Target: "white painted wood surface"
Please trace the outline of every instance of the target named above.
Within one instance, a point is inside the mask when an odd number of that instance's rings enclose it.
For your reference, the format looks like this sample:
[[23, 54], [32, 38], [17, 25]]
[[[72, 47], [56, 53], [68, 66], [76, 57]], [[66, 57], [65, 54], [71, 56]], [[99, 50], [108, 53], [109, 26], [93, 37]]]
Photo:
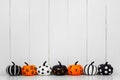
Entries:
[[0, 79], [3, 80], [42, 80], [40, 79], [45, 80], [55, 80], [53, 79], [60, 80], [119, 80], [120, 79], [119, 75], [113, 75], [115, 76], [111, 75], [113, 76], [33, 76], [29, 77], [23, 76], [14, 77], [6, 76], [0, 76]]
[[[88, 62], [95, 60], [97, 65], [105, 62], [105, 0], [88, 0], [88, 55], [86, 55], [86, 0], [16, 0], [11, 0], [11, 58], [9, 62], [9, 0], [0, 0], [0, 54], [1, 52], [0, 61], [0, 74], [4, 73], [5, 68], [9, 63], [10, 65], [10, 61], [13, 61], [22, 66], [23, 65], [25, 61], [38, 65], [41, 65], [44, 61], [49, 59], [50, 57], [50, 65], [52, 66], [57, 63], [58, 59], [59, 60], [64, 64], [68, 65], [73, 63], [78, 60], [80, 64], [84, 65], [83, 66], [87, 63], [86, 59], [88, 59]], [[120, 0], [107, 0], [108, 8], [107, 12], [108, 28], [108, 42], [107, 48], [108, 56], [108, 60], [115, 68], [115, 74], [116, 74], [120, 73], [119, 65], [120, 47], [120, 21], [120, 10], [119, 8]], [[48, 42], [50, 42], [50, 47], [48, 47]], [[50, 33], [49, 35], [48, 30], [49, 28]], [[48, 41], [48, 36], [50, 39], [50, 41]], [[50, 53], [48, 53], [49, 48], [50, 49]], [[50, 14], [48, 14], [48, 11], [50, 11]], [[48, 6], [49, 1], [51, 2]]]

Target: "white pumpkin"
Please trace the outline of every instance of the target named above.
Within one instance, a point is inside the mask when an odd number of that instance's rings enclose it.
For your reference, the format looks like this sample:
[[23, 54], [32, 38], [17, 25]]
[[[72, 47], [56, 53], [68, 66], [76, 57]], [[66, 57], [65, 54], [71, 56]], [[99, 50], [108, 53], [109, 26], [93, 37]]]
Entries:
[[39, 66], [37, 69], [37, 74], [40, 75], [50, 75], [52, 70], [50, 66], [45, 64], [48, 62], [46, 60], [43, 64], [43, 66]]
[[86, 64], [84, 68], [84, 74], [87, 75], [93, 75], [97, 74], [97, 66], [93, 65], [94, 61], [90, 64]]

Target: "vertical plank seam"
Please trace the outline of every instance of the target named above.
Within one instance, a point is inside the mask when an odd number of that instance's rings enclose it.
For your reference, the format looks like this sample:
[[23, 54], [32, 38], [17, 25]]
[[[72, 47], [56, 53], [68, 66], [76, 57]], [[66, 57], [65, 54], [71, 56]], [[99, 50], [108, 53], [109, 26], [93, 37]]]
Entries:
[[108, 27], [107, 16], [108, 18], [107, 13], [107, 0], [105, 0], [105, 61], [107, 61], [107, 54], [108, 56], [107, 48], [107, 44], [108, 32]]
[[50, 0], [48, 0], [48, 62], [50, 65], [50, 46], [51, 48], [50, 43]]
[[[70, 14], [69, 9], [69, 0], [67, 0], [67, 29], [69, 26], [69, 12]], [[70, 56], [68, 54], [67, 59], [67, 63], [69, 66], [69, 60]]]
[[9, 0], [9, 61], [11, 61], [11, 0]]
[[86, 0], [86, 63], [88, 63], [88, 0]]
[[31, 28], [30, 23], [30, 0], [28, 0], [28, 49], [29, 59], [29, 63], [31, 63], [31, 31], [29, 30], [31, 30], [30, 26]]

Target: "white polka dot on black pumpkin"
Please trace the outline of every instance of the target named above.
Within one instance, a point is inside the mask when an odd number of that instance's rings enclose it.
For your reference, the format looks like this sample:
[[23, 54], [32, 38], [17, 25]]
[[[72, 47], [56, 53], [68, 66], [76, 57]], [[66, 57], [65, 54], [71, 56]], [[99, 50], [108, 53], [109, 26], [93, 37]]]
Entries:
[[108, 69], [108, 66], [105, 66], [105, 69]]
[[100, 69], [100, 72], [102, 72], [102, 69]]
[[102, 66], [97, 66], [100, 68]]
[[109, 71], [105, 71], [103, 72], [107, 74], [108, 72]]
[[108, 70], [111, 71], [111, 69]]

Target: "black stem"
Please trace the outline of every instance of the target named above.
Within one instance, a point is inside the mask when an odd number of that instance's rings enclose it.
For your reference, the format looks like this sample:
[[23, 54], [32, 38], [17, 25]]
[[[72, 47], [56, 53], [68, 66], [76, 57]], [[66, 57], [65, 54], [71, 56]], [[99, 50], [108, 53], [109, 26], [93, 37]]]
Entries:
[[91, 62], [90, 66], [91, 64], [92, 66], [94, 62], [95, 61]]
[[104, 63], [107, 65], [108, 63], [109, 62]]
[[77, 62], [76, 60], [75, 65], [77, 65], [78, 61]]
[[43, 64], [44, 67], [47, 62], [46, 60]]
[[58, 61], [59, 65], [61, 66], [62, 65], [60, 61]]
[[27, 65], [29, 64], [27, 62], [23, 62]]
[[12, 64], [15, 65], [15, 64], [12, 60]]

